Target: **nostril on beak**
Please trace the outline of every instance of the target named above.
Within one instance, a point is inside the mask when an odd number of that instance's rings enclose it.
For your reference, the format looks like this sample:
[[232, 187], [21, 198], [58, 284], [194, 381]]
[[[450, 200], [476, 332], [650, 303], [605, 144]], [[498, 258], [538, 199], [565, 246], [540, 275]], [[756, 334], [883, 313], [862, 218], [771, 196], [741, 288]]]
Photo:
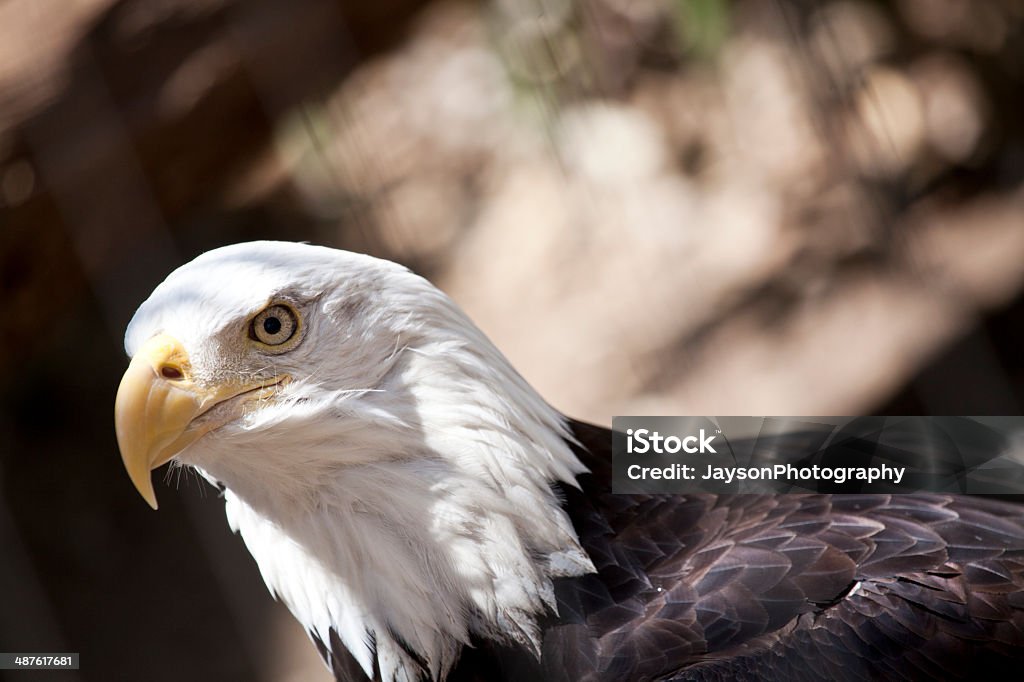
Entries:
[[160, 375], [166, 379], [174, 381], [183, 379], [185, 374], [177, 367], [170, 365], [163, 365], [160, 369]]

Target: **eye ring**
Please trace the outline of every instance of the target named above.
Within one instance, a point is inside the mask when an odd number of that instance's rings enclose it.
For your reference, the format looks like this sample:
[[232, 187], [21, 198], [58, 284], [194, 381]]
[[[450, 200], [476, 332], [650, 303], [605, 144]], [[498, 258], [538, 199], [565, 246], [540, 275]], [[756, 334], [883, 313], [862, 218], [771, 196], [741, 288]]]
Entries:
[[278, 347], [292, 340], [296, 335], [299, 329], [300, 323], [298, 313], [288, 305], [277, 303], [269, 306], [254, 316], [249, 325], [249, 335], [250, 339], [268, 347]]

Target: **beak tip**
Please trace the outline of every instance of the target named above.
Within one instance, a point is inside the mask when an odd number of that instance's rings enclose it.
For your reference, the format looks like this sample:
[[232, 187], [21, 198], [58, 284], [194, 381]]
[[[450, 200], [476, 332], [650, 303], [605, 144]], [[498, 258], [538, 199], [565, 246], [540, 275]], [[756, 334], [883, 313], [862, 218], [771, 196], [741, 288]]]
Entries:
[[154, 510], [158, 510], [158, 505], [155, 491], [147, 473], [145, 479], [145, 485], [135, 485], [139, 493], [150, 507]]
[[135, 489], [139, 494], [153, 510], [157, 510], [158, 506], [155, 492], [150, 475], [148, 470], [133, 469], [129, 469], [129, 476]]

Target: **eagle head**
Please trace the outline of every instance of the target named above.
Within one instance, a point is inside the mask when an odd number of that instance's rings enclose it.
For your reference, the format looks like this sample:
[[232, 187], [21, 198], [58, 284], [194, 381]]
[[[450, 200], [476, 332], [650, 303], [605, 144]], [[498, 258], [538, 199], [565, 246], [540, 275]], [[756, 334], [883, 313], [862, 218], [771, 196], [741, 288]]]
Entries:
[[557, 482], [573, 485], [584, 469], [571, 450], [564, 418], [545, 403], [450, 299], [424, 279], [395, 264], [368, 256], [303, 244], [256, 241], [213, 250], [172, 272], [140, 307], [126, 330], [126, 349], [131, 360], [116, 396], [115, 425], [123, 462], [134, 485], [152, 508], [157, 506], [150, 471], [169, 461], [194, 468], [223, 489], [229, 523], [244, 539], [272, 593], [282, 599], [332, 659], [338, 641], [372, 679], [377, 672], [383, 680], [443, 678], [473, 636], [538, 648], [538, 618], [555, 609], [552, 579], [594, 570], [551, 486]]

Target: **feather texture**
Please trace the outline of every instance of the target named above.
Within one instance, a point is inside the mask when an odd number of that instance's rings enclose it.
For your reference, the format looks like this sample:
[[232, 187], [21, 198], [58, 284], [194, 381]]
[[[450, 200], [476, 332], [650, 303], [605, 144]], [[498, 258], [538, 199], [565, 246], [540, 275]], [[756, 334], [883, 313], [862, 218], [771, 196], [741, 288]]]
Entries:
[[[1024, 508], [990, 499], [943, 495], [617, 496], [610, 494], [610, 431], [574, 422], [572, 430], [582, 444], [577, 453], [592, 472], [580, 477], [582, 490], [565, 490], [567, 508], [598, 574], [558, 582], [559, 606], [573, 604], [574, 622], [551, 621], [545, 635], [545, 651], [562, 651], [571, 645], [576, 655], [542, 661], [537, 674], [546, 679], [812, 680], [969, 679], [1005, 671], [1024, 659]], [[634, 553], [629, 538], [643, 534], [644, 527], [659, 546], [656, 554], [647, 543]], [[642, 585], [637, 590], [602, 590], [601, 585]]]

